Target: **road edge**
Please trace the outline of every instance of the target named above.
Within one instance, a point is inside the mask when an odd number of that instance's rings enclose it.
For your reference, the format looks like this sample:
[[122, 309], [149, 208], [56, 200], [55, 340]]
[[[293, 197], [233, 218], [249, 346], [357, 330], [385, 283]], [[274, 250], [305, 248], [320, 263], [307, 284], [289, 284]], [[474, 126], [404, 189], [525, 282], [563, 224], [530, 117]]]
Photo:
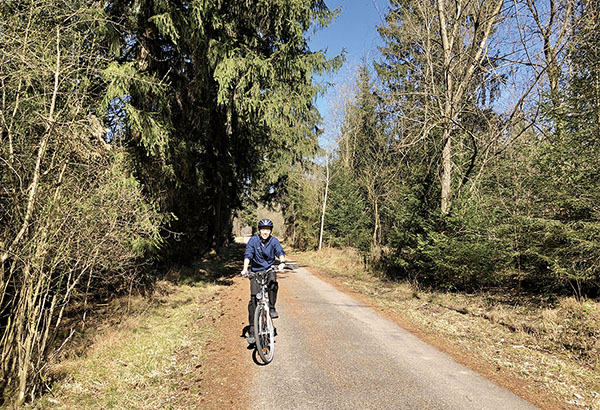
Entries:
[[307, 264], [291, 252], [287, 258], [299, 263], [312, 274], [316, 277], [333, 286], [338, 290], [356, 299], [360, 302], [369, 307], [385, 318], [390, 320], [428, 344], [449, 355], [458, 363], [465, 366], [491, 381], [504, 388], [541, 409], [552, 410], [581, 409], [578, 407], [572, 406], [559, 400], [547, 389], [492, 365], [483, 359], [479, 359], [471, 352], [467, 352], [460, 347], [446, 340], [440, 339], [420, 329], [398, 311], [383, 308], [377, 305], [372, 297], [357, 291], [346, 284], [338, 277], [329, 273], [326, 269]]

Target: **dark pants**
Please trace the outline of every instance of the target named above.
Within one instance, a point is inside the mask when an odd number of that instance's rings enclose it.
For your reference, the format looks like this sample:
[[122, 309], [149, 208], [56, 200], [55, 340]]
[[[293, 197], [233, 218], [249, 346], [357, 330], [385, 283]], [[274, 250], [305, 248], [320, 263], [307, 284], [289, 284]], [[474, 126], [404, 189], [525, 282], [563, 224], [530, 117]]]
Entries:
[[[250, 279], [250, 284], [251, 298], [248, 304], [249, 322], [250, 326], [253, 326], [254, 317], [255, 311], [257, 304], [256, 294], [260, 291], [260, 286], [256, 279]], [[276, 279], [276, 272], [271, 272], [267, 282], [267, 286], [269, 301], [269, 307], [274, 310], [277, 297], [278, 287], [278, 283]]]

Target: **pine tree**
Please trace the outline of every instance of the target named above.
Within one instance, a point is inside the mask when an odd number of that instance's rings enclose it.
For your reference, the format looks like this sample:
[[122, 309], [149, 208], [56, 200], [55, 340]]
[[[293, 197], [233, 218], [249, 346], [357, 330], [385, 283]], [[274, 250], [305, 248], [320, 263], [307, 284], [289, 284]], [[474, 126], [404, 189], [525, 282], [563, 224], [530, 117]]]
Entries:
[[368, 207], [363, 198], [360, 187], [357, 183], [351, 170], [338, 163], [337, 169], [333, 170], [333, 176], [330, 188], [330, 198], [325, 220], [325, 241], [331, 245], [338, 247], [351, 247], [367, 252], [371, 246], [372, 222], [368, 212]]

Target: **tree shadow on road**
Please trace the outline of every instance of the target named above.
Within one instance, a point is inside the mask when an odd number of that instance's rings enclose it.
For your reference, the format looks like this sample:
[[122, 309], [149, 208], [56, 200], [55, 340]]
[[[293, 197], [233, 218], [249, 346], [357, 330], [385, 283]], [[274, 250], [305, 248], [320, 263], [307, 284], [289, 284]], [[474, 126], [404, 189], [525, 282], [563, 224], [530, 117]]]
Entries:
[[229, 286], [233, 284], [233, 278], [241, 272], [243, 265], [243, 253], [245, 248], [245, 244], [234, 243], [222, 248], [218, 253], [212, 252], [199, 259], [190, 265], [172, 266], [165, 275], [165, 279], [176, 284], [198, 285], [204, 283], [209, 283], [224, 286]]

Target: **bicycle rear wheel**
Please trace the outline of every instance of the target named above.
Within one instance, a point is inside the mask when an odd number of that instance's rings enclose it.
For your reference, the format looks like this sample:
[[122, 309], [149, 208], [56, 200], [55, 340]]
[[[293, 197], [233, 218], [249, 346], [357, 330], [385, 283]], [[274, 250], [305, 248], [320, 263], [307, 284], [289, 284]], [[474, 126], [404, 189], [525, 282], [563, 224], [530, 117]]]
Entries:
[[263, 304], [259, 304], [255, 311], [254, 321], [256, 344], [256, 348], [262, 360], [263, 360], [266, 365], [272, 361], [274, 354], [274, 329], [271, 317], [270, 316], [268, 308]]

